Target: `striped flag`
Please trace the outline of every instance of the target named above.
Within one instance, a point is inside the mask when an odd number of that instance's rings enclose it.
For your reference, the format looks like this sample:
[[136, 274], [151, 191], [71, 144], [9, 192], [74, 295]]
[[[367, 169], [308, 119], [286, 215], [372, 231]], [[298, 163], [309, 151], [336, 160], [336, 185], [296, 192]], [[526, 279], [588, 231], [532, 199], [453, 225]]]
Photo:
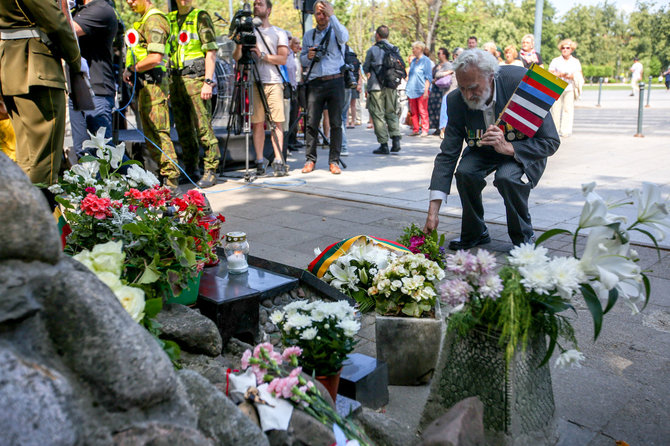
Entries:
[[499, 119], [504, 121], [531, 138], [541, 125], [554, 102], [558, 99], [568, 84], [563, 80], [537, 65], [532, 64], [503, 111]]
[[360, 239], [366, 239], [385, 249], [407, 253], [412, 253], [407, 247], [399, 243], [377, 237], [365, 235], [358, 235], [330, 245], [309, 264], [307, 269], [319, 278], [323, 276], [333, 262], [342, 255], [346, 254], [355, 242]]

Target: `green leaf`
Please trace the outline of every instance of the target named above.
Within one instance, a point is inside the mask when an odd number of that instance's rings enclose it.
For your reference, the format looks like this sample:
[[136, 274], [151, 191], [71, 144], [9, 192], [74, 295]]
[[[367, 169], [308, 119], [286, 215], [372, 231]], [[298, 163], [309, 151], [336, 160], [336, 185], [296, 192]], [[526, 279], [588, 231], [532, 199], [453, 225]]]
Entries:
[[649, 301], [650, 295], [650, 288], [651, 288], [649, 279], [646, 275], [642, 273], [641, 275], [645, 289], [645, 302], [641, 310], [639, 311], [643, 311], [646, 307]]
[[588, 308], [591, 313], [593, 319], [594, 327], [594, 342], [598, 337], [602, 326], [603, 314], [603, 310], [597, 295], [593, 289], [589, 284], [582, 284], [580, 288]]
[[74, 205], [71, 204], [70, 201], [67, 200], [60, 196], [55, 196], [55, 200], [60, 204], [64, 206], [65, 208], [70, 209], [74, 209]]
[[143, 284], [148, 284], [153, 283], [160, 279], [161, 275], [159, 270], [156, 265], [156, 259], [154, 258], [151, 264], [146, 266], [142, 274], [136, 283]]
[[606, 307], [603, 312], [603, 314], [607, 314], [613, 307], [616, 303], [618, 298], [618, 291], [615, 287], [609, 291], [608, 300]]
[[123, 229], [136, 235], [143, 235], [145, 232], [142, 227], [143, 226], [138, 223], [128, 223], [123, 226]]
[[547, 327], [548, 334], [550, 341], [547, 351], [538, 368], [543, 366], [548, 362], [552, 355], [556, 345], [558, 336], [556, 323], [555, 319], [551, 318], [550, 327]]
[[80, 158], [79, 157], [78, 163], [91, 162], [100, 162], [100, 160], [98, 158], [91, 155], [86, 155]]
[[659, 260], [661, 259], [661, 255], [660, 248], [655, 237], [649, 231], [638, 228], [632, 228], [631, 230], [637, 231], [644, 234], [651, 239], [656, 249]]
[[134, 164], [139, 166], [143, 168], [143, 167], [142, 163], [136, 160], [133, 160], [131, 159], [121, 163], [119, 167], [124, 167], [122, 166], [130, 165]]
[[162, 298], [152, 298], [154, 299], [149, 299], [145, 301], [145, 316], [150, 319], [154, 318], [161, 310], [163, 306]]
[[559, 228], [555, 228], [547, 231], [542, 234], [542, 235], [538, 237], [535, 243], [536, 246], [540, 245], [543, 242], [556, 235], [564, 233], [564, 234], [568, 234], [572, 235], [572, 232], [568, 230]]

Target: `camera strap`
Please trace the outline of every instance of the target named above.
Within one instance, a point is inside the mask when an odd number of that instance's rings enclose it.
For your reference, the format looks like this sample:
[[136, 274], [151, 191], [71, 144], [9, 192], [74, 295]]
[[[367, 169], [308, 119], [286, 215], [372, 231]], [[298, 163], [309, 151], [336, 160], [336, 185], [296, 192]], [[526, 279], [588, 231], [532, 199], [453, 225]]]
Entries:
[[[261, 32], [257, 27], [256, 30], [258, 30], [258, 34], [259, 34], [263, 43], [267, 50], [269, 55], [274, 55], [269, 47], [266, 42]], [[278, 72], [284, 84], [289, 83], [288, 79], [285, 78], [281, 70], [278, 65], [274, 64], [271, 65], [274, 65]]]
[[[325, 45], [323, 48], [324, 52], [326, 52], [328, 47], [330, 34], [332, 30], [332, 26], [329, 27], [319, 44], [318, 47], [321, 47], [325, 41]], [[305, 79], [305, 83], [309, 83], [309, 77], [314, 66], [316, 62], [316, 58], [313, 58], [310, 65], [307, 73]], [[316, 28], [314, 28], [313, 38], [312, 38], [314, 46], [316, 33]]]

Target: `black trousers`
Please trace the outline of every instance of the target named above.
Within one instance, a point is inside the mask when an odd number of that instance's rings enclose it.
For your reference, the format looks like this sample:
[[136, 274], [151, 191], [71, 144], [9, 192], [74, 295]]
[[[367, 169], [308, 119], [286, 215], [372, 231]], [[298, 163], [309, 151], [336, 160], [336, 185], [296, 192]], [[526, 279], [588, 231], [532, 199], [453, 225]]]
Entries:
[[290, 105], [289, 128], [293, 127], [293, 129], [288, 135], [287, 141], [287, 145], [290, 147], [297, 145], [298, 141], [297, 139], [298, 125], [294, 123], [298, 120], [299, 112], [299, 106], [298, 95], [297, 91], [294, 91], [291, 98]]
[[328, 109], [330, 122], [330, 141], [329, 164], [339, 163], [342, 140], [342, 109], [344, 102], [344, 82], [343, 77], [322, 81], [317, 79], [313, 81], [309, 82], [307, 100], [307, 112], [308, 116], [306, 132], [306, 160], [316, 162], [317, 158], [317, 142], [318, 128], [324, 109]]
[[528, 198], [532, 187], [530, 183], [522, 179], [524, 173], [521, 165], [515, 161], [513, 157], [503, 155], [496, 152], [492, 149], [480, 148], [467, 150], [460, 161], [455, 174], [457, 186], [463, 209], [461, 235], [461, 240], [472, 240], [478, 238], [486, 229], [481, 193], [486, 184], [486, 176], [495, 171], [493, 184], [498, 190], [503, 199], [506, 210], [508, 233], [514, 245], [530, 242], [533, 236], [533, 231], [530, 214], [528, 208]]

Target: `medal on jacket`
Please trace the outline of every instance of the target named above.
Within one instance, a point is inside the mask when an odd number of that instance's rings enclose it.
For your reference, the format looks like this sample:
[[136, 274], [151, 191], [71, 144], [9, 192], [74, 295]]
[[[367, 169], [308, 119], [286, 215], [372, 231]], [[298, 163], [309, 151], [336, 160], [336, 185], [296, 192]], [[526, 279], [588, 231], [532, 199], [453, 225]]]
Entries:
[[137, 30], [130, 28], [126, 33], [124, 37], [125, 42], [126, 46], [131, 47], [131, 48], [135, 46], [139, 43], [139, 34]]
[[181, 30], [178, 35], [178, 43], [181, 45], [185, 45], [191, 41], [190, 33], [184, 30]]
[[467, 143], [469, 147], [475, 147], [473, 146], [481, 147], [481, 141], [480, 141], [484, 133], [484, 129], [477, 129], [473, 130], [467, 129]]
[[519, 131], [514, 129], [510, 124], [502, 122], [498, 127], [503, 131], [506, 140], [511, 142], [511, 141], [527, 139], [526, 135]]

